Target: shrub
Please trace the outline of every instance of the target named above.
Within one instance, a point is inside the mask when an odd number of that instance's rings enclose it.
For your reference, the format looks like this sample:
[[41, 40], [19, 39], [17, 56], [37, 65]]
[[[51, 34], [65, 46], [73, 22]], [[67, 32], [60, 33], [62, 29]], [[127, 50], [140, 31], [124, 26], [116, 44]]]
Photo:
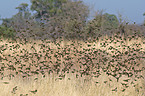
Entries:
[[10, 38], [8, 37], [13, 38], [15, 37], [15, 30], [11, 27], [9, 27], [9, 28], [1, 25], [0, 28], [0, 36], [2, 36], [6, 38]]

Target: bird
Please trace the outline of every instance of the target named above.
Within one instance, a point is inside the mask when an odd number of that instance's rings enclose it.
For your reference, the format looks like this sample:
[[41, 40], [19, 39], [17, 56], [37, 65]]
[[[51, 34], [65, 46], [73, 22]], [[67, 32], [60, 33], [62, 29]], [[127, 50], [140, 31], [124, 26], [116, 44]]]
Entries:
[[0, 55], [0, 61], [3, 59]]
[[33, 90], [35, 91], [30, 91], [31, 93], [36, 94], [37, 90]]

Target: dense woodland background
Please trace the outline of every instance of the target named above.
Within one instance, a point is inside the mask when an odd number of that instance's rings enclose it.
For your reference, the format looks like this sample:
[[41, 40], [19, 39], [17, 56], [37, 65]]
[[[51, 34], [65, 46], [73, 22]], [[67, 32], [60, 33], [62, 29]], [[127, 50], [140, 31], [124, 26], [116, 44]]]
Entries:
[[[0, 36], [6, 38], [11, 38], [15, 41], [17, 37], [18, 38], [25, 40], [36, 39], [40, 39], [42, 40], [47, 39], [56, 40], [57, 38], [74, 39], [80, 39], [84, 41], [89, 39], [90, 41], [95, 40], [103, 35], [107, 35], [110, 36], [115, 33], [116, 33], [120, 36], [122, 36], [127, 37], [131, 35], [135, 35], [144, 36], [145, 34], [145, 21], [143, 25], [131, 24], [130, 23], [125, 21], [120, 14], [117, 16], [113, 14], [105, 13], [104, 11], [100, 10], [96, 12], [96, 16], [91, 20], [87, 20], [88, 16], [89, 16], [90, 12], [89, 6], [86, 6], [82, 1], [74, 0], [30, 0], [32, 4], [29, 10], [28, 5], [27, 3], [23, 3], [19, 5], [19, 6], [15, 8], [20, 11], [19, 12], [11, 18], [4, 18], [0, 20], [2, 20], [2, 24], [0, 26]], [[145, 14], [142, 15], [145, 16]], [[33, 12], [34, 14], [31, 13]]]

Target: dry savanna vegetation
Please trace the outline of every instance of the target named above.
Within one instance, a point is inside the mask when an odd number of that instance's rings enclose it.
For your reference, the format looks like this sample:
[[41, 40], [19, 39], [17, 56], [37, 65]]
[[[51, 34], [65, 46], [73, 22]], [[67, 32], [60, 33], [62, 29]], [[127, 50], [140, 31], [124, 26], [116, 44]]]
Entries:
[[113, 14], [105, 13], [102, 11], [95, 12], [94, 18], [92, 20], [88, 20], [91, 12], [94, 14], [92, 6], [88, 6], [80, 0], [30, 0], [31, 6], [26, 3], [22, 3], [17, 7], [18, 13], [14, 15], [10, 18], [3, 18], [0, 27], [0, 96], [145, 96], [145, 26], [145, 21], [142, 25], [133, 24], [129, 22], [122, 18], [122, 14], [117, 16]]
[[134, 38], [130, 38], [126, 39], [117, 35], [114, 35], [110, 37], [107, 36], [101, 37], [97, 40], [93, 42], [87, 42], [75, 40], [71, 40], [57, 39], [55, 42], [50, 40], [32, 40], [25, 42], [19, 40], [15, 41], [1, 38], [0, 45], [0, 78], [1, 76], [0, 85], [0, 92], [1, 96], [145, 96], [145, 81], [144, 76], [145, 56], [144, 54], [145, 50], [145, 39], [140, 37], [135, 36]]

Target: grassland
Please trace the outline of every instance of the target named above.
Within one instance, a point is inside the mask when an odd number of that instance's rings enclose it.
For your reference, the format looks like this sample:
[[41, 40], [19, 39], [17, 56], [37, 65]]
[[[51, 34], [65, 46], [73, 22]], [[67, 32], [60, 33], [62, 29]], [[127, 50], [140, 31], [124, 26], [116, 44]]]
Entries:
[[14, 41], [1, 38], [0, 45], [0, 91], [0, 95], [3, 96], [145, 96], [145, 81], [144, 77], [145, 61], [145, 38], [138, 37], [136, 36], [125, 39], [124, 37], [118, 37], [116, 34], [110, 37], [102, 37], [95, 41], [91, 42], [85, 41], [71, 40], [57, 39], [55, 42], [50, 40], [31, 40], [26, 43], [20, 40]]

